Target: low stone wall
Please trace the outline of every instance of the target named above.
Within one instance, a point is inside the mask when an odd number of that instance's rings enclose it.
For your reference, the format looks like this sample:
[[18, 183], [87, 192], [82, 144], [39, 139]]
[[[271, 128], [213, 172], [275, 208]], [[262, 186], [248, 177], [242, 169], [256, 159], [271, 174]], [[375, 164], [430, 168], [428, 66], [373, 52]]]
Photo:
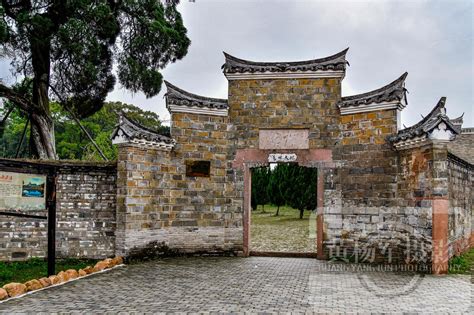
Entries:
[[[19, 171], [36, 174], [47, 173], [51, 176], [56, 176], [56, 207], [57, 217], [56, 240], [56, 257], [103, 258], [113, 256], [115, 252], [116, 204], [116, 167], [115, 163], [52, 162], [42, 162], [0, 159], [0, 171], [15, 172]], [[47, 253], [47, 220], [14, 217], [1, 215], [0, 220], [0, 261], [24, 260], [33, 257], [44, 257]], [[28, 212], [30, 214], [47, 216], [47, 210]]]

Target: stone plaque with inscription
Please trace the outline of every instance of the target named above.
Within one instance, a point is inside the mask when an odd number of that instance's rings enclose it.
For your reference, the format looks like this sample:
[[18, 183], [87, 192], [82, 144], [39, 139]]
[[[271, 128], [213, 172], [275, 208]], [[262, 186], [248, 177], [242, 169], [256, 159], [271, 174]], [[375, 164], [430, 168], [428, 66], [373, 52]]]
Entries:
[[260, 129], [259, 132], [259, 149], [309, 149], [309, 129]]
[[22, 211], [25, 210], [45, 210], [46, 182], [46, 176], [42, 175], [8, 172], [0, 172], [0, 210]]
[[276, 153], [278, 154], [269, 154], [268, 161], [271, 163], [285, 163], [296, 162], [297, 160], [297, 155], [293, 153], [291, 154], [280, 154]]

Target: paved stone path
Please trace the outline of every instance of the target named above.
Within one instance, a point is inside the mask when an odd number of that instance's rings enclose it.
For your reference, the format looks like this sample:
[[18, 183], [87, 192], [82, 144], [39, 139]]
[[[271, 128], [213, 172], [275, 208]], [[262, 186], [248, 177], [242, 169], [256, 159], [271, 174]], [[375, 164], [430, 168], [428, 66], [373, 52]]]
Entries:
[[420, 277], [409, 273], [353, 271], [349, 265], [329, 264], [309, 258], [274, 258], [262, 257], [240, 258], [175, 258], [127, 266], [92, 276], [0, 304], [0, 313], [84, 313], [150, 312], [289, 312], [299, 313], [326, 312], [395, 312], [432, 313], [451, 312], [460, 313], [473, 312], [473, 284], [470, 276]]

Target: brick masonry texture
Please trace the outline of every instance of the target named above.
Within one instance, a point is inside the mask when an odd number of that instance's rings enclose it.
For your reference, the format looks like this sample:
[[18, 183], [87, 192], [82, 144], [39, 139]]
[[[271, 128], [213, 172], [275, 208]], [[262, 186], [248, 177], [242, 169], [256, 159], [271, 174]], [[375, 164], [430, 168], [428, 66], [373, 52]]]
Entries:
[[449, 210], [448, 226], [449, 256], [457, 255], [465, 251], [471, 246], [472, 238], [474, 234], [474, 209], [473, 205], [474, 193], [473, 185], [474, 177], [474, 167], [452, 156], [449, 156], [448, 161], [449, 199], [450, 203]]
[[115, 252], [116, 206], [116, 169], [115, 165], [107, 169], [91, 170], [75, 172], [71, 169], [60, 169], [57, 184], [57, 214], [56, 248], [58, 257], [72, 257], [103, 258], [114, 256]]
[[467, 161], [472, 164], [474, 164], [474, 156], [473, 152], [474, 144], [474, 132], [468, 133], [462, 133], [456, 137], [456, 139], [448, 144], [448, 150], [457, 156]]
[[[50, 170], [57, 175], [57, 185], [56, 208], [57, 214], [56, 247], [58, 257], [106, 258], [115, 254], [116, 172], [115, 163], [95, 165], [91, 163], [69, 164], [64, 166], [36, 163], [25, 162], [18, 162], [23, 169], [31, 168], [33, 173], [38, 173], [38, 170]], [[5, 216], [0, 216], [0, 261], [23, 260], [32, 257], [45, 257], [47, 252], [47, 220], [43, 220]], [[1, 169], [7, 171], [15, 171], [15, 169], [7, 168], [8, 160], [2, 160]], [[47, 211], [36, 211], [27, 213], [47, 216]]]
[[[183, 151], [176, 153], [142, 148], [135, 146], [121, 146], [119, 150], [118, 176], [117, 239], [117, 253], [125, 254], [156, 241], [164, 243], [169, 248], [183, 252], [210, 252], [237, 251], [242, 249], [241, 228], [242, 217], [240, 209], [232, 204], [231, 199], [225, 197], [225, 189], [232, 186], [226, 184], [225, 157], [223, 153], [216, 152], [217, 157], [222, 154], [222, 161], [218, 158], [211, 161], [211, 177], [186, 177], [185, 159], [210, 159], [209, 150], [194, 139], [194, 144], [181, 143]], [[218, 151], [223, 149], [209, 145]], [[173, 133], [182, 131], [173, 129]], [[207, 139], [205, 134], [201, 139]]]

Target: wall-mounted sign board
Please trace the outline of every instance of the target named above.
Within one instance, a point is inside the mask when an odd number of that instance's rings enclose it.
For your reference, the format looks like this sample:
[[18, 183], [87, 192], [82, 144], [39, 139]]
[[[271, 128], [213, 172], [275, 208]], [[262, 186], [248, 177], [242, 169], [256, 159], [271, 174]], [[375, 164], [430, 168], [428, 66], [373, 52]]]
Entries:
[[191, 177], [209, 177], [210, 175], [210, 161], [197, 161], [187, 160], [186, 163], [186, 176]]
[[46, 176], [42, 175], [10, 172], [0, 172], [0, 210], [12, 210], [16, 211], [35, 210], [46, 210]]

